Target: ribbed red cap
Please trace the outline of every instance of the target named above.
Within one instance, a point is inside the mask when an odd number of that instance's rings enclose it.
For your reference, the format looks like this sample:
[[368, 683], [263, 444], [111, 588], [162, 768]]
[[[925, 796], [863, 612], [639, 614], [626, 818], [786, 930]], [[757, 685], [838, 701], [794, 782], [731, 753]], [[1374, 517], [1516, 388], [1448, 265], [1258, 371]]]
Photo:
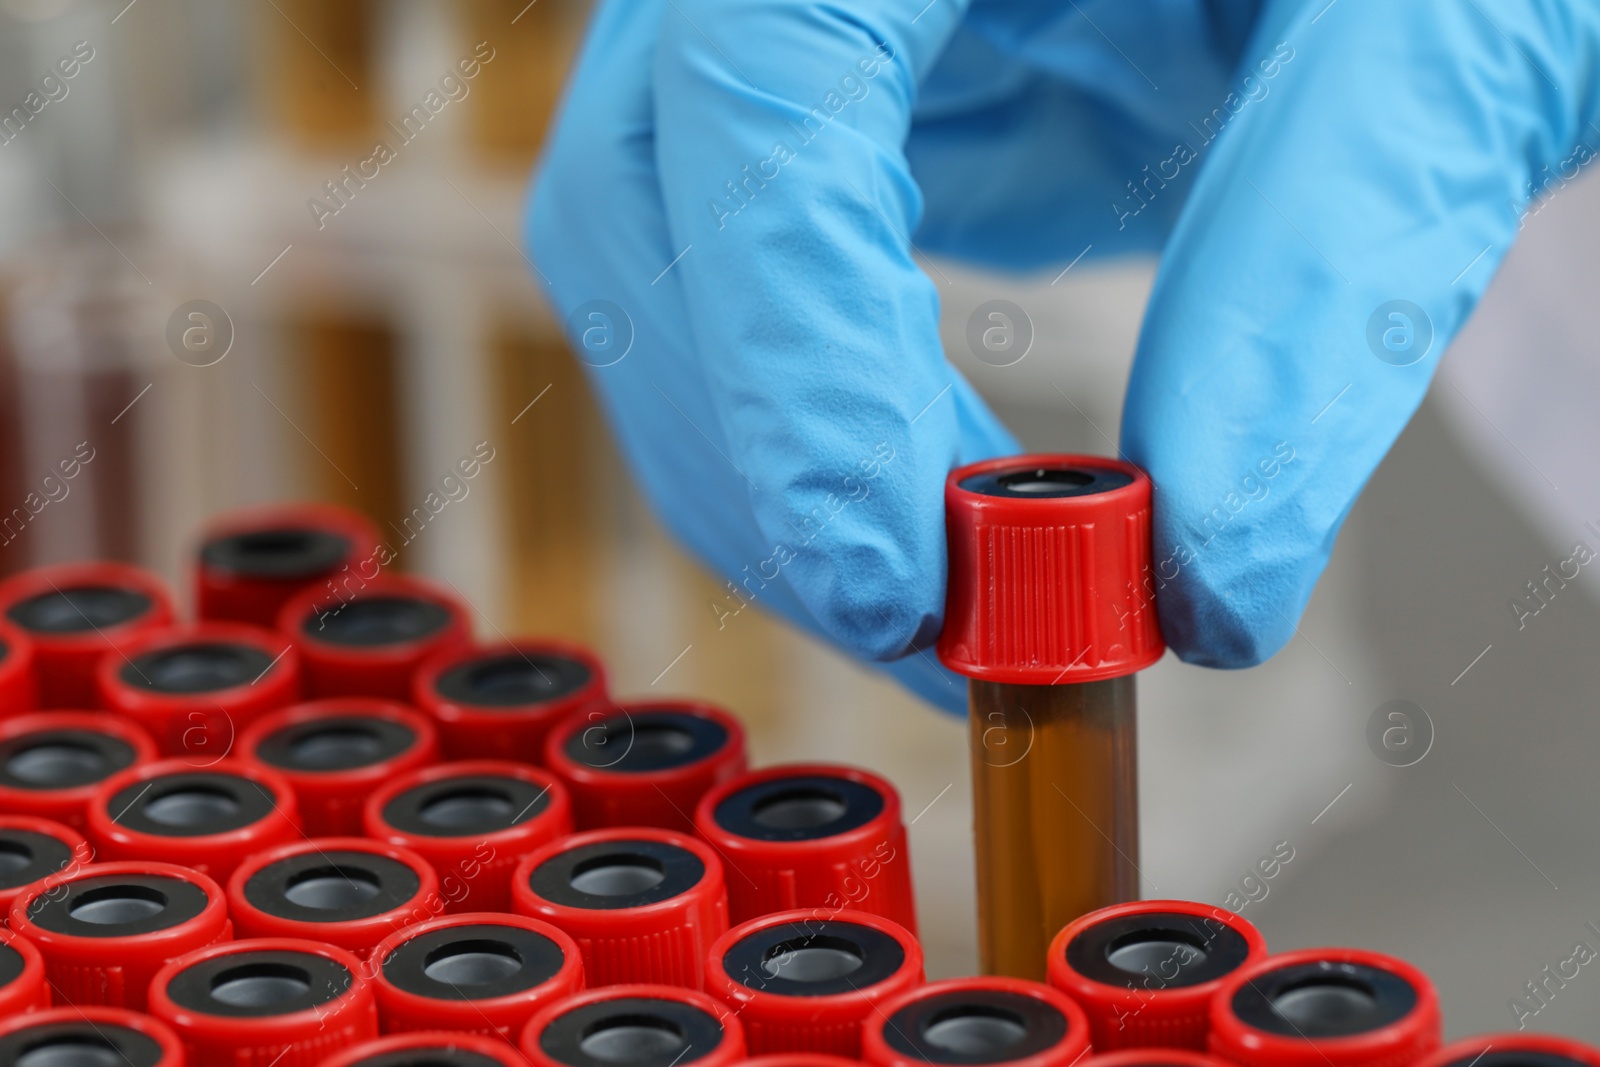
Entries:
[[383, 546], [378, 530], [365, 516], [346, 508], [325, 504], [299, 503], [235, 509], [214, 517], [203, 533], [196, 560], [196, 612], [201, 619], [230, 620], [273, 628], [284, 604], [304, 588], [312, 586], [329, 590], [354, 590], [376, 577], [393, 556]]
[[432, 656], [469, 641], [471, 628], [468, 606], [450, 590], [415, 577], [384, 575], [362, 584], [358, 590], [331, 593], [324, 587], [309, 587], [288, 601], [278, 615], [277, 629], [293, 640], [300, 654], [306, 694], [310, 697], [365, 696], [411, 701], [414, 677], [421, 664]]
[[271, 768], [287, 780], [297, 796], [303, 828], [308, 837], [363, 835], [362, 809], [374, 789], [412, 770], [439, 760], [437, 732], [431, 720], [404, 704], [375, 698], [339, 697], [293, 705], [264, 715], [241, 733], [235, 746], [238, 759]]
[[285, 779], [264, 767], [228, 759], [198, 770], [183, 759], [169, 759], [126, 770], [103, 782], [87, 810], [88, 833], [100, 858], [110, 861], [149, 860], [191, 867], [223, 883], [245, 859], [260, 850], [301, 838], [294, 795]]
[[746, 1048], [740, 1021], [725, 1006], [704, 993], [680, 987], [655, 984], [628, 984], [589, 989], [550, 1003], [533, 1016], [521, 1034], [520, 1049], [534, 1067], [585, 1067], [597, 1058], [580, 1049], [579, 1044], [607, 1043], [607, 1033], [616, 1031], [616, 1047], [607, 1059], [618, 1067], [631, 1067], [637, 1062], [627, 1055], [626, 1045], [641, 1031], [659, 1035], [639, 1062], [655, 1063], [676, 1053], [679, 1062], [699, 1067], [729, 1067], [744, 1060]]
[[1150, 540], [1151, 483], [1142, 470], [1118, 460], [1078, 455], [1034, 454], [990, 460], [958, 468], [947, 477], [945, 493], [949, 573], [944, 627], [936, 647], [945, 666], [970, 677], [1007, 684], [1044, 685], [1087, 682], [1129, 674], [1155, 663], [1165, 651], [1155, 612]]
[[511, 884], [514, 911], [545, 920], [569, 934], [581, 949], [588, 985], [647, 982], [702, 988], [710, 944], [728, 929], [728, 907], [722, 862], [707, 844], [686, 835], [657, 828], [620, 827], [575, 834], [552, 841], [525, 857], [516, 867]]
[[532, 763], [542, 759], [547, 732], [577, 709], [607, 696], [604, 664], [592, 651], [573, 643], [544, 639], [521, 639], [509, 642], [463, 644], [432, 657], [421, 665], [414, 678], [414, 703], [438, 723], [443, 751], [447, 759], [514, 759]]
[[171, 624], [174, 614], [171, 597], [164, 581], [148, 570], [124, 563], [97, 561], [44, 566], [23, 571], [0, 582], [0, 613], [27, 633], [33, 644], [39, 708], [92, 708], [96, 706], [95, 668], [101, 656], [143, 632]]
[[377, 1039], [346, 1050], [324, 1061], [319, 1067], [365, 1067], [369, 1065], [424, 1064], [430, 1067], [481, 1067], [485, 1064], [494, 1064], [500, 1067], [526, 1067], [527, 1061], [514, 1047], [501, 1040], [465, 1033], [440, 1030], [396, 1035]]
[[[144, 861], [88, 864], [35, 883], [16, 898], [8, 914], [11, 928], [34, 942], [44, 957], [56, 1000], [71, 1004], [96, 1004], [145, 1011], [150, 980], [173, 957], [233, 938], [224, 892], [212, 878], [191, 869], [170, 864]], [[81, 919], [74, 910], [85, 904], [96, 906], [101, 914], [94, 920]]]
[[93, 1005], [56, 1008], [24, 1015], [0, 1016], [0, 1047], [7, 1062], [20, 1051], [61, 1049], [68, 1055], [87, 1046], [120, 1054], [124, 1061], [135, 1062], [134, 1057], [152, 1053], [155, 1058], [136, 1061], [151, 1067], [204, 1067], [189, 1060], [179, 1037], [166, 1023], [136, 1011]]
[[124, 716], [106, 712], [53, 710], [0, 720], [0, 810], [52, 819], [82, 831], [87, 805], [104, 778], [125, 769], [154, 761], [158, 755], [155, 744], [140, 726]]
[[852, 910], [828, 913], [804, 909], [769, 914], [734, 927], [716, 941], [708, 955], [706, 989], [740, 1017], [751, 1053], [827, 1053], [855, 1060], [861, 1056], [861, 1027], [880, 1005], [923, 983], [923, 955], [917, 940], [904, 927], [880, 916]]
[[478, 1034], [514, 1044], [527, 1021], [542, 1007], [585, 988], [583, 959], [572, 938], [555, 926], [536, 918], [497, 912], [468, 912], [430, 920], [393, 933], [379, 944], [368, 960], [384, 1033], [443, 1030]]
[[366, 836], [414, 850], [435, 866], [447, 912], [509, 911], [511, 906], [511, 874], [516, 865], [529, 851], [572, 831], [570, 804], [565, 788], [544, 770], [506, 760], [469, 760], [443, 763], [415, 770], [388, 783], [369, 796], [363, 815]]
[[[1429, 978], [1411, 964], [1385, 955], [1356, 948], [1305, 949], [1271, 956], [1236, 971], [1223, 982], [1212, 1001], [1209, 1052], [1242, 1067], [1406, 1067], [1440, 1046], [1442, 1026], [1437, 994]], [[1334, 1021], [1319, 1027], [1319, 1013]]]
[[1204, 1052], [1183, 1048], [1152, 1046], [1141, 1048], [1132, 1048], [1089, 1056], [1081, 1061], [1080, 1067], [1234, 1067], [1226, 1061]]
[[1558, 1067], [1546, 1057], [1567, 1061], [1572, 1067], [1600, 1067], [1600, 1048], [1564, 1037], [1520, 1031], [1479, 1035], [1452, 1042], [1418, 1061], [1414, 1067], [1469, 1067], [1475, 1063], [1480, 1067], [1514, 1067], [1531, 1062], [1541, 1062], [1548, 1067]]
[[429, 863], [413, 851], [362, 837], [319, 837], [297, 841], [253, 855], [235, 870], [226, 887], [228, 907], [239, 937], [294, 937], [326, 942], [364, 957], [388, 934], [429, 917], [440, 898], [437, 875]]
[[75, 869], [89, 863], [95, 855], [84, 836], [77, 830], [54, 820], [33, 816], [0, 814], [0, 847], [13, 854], [27, 857], [25, 863], [0, 875], [0, 917], [7, 915], [16, 896], [33, 884], [60, 871]]
[[259, 938], [222, 943], [175, 958], [155, 975], [149, 991], [149, 1013], [174, 1028], [195, 1065], [258, 1064], [280, 1067], [316, 1067], [334, 1053], [378, 1036], [377, 1014], [371, 985], [357, 957], [344, 950], [315, 941], [285, 938]]
[[[1004, 1064], [1008, 1067], [1070, 1067], [1090, 1051], [1089, 1026], [1082, 1010], [1062, 992], [1041, 983], [999, 976], [948, 979], [916, 987], [885, 1003], [867, 1019], [863, 1031], [863, 1061], [876, 1067], [925, 1067], [930, 1062], [957, 1062], [969, 1065]], [[996, 1022], [1008, 1024], [997, 1033]]]
[[40, 1011], [49, 1007], [51, 1001], [44, 960], [38, 948], [24, 936], [0, 925], [0, 1020], [30, 1012]]
[[725, 860], [732, 923], [739, 923], [776, 911], [807, 908], [830, 912], [850, 908], [882, 915], [916, 933], [909, 853], [898, 792], [884, 778], [856, 768], [824, 764], [794, 764], [769, 767], [725, 780], [703, 796], [696, 810], [696, 830]]
[[746, 770], [746, 745], [742, 724], [725, 710], [698, 700], [636, 700], [597, 702], [577, 711], [549, 732], [544, 749], [543, 763], [567, 785], [573, 800], [575, 824], [582, 830], [613, 826], [654, 826], [692, 834], [695, 807], [707, 789]]
[[[30, 636], [23, 630], [0, 617], [0, 707], [5, 709], [0, 715], [23, 713], [39, 707], [39, 682], [35, 646]], [[92, 698], [83, 706], [94, 706]]]
[[1252, 924], [1230, 911], [1205, 904], [1176, 900], [1147, 900], [1109, 906], [1083, 915], [1058, 932], [1049, 947], [1048, 983], [1066, 993], [1087, 1012], [1095, 1049], [1102, 1052], [1126, 1048], [1157, 1046], [1205, 1050], [1211, 1000], [1225, 978], [1235, 970], [1267, 956], [1265, 940]]
[[[241, 623], [204, 622], [150, 629], [127, 641], [118, 650], [104, 653], [96, 669], [100, 706], [129, 716], [147, 730], [165, 754], [186, 759], [191, 766], [205, 766], [229, 754], [240, 731], [267, 712], [299, 701], [301, 684], [299, 657], [286, 637], [273, 631]], [[200, 672], [210, 672], [210, 677], [197, 681]]]

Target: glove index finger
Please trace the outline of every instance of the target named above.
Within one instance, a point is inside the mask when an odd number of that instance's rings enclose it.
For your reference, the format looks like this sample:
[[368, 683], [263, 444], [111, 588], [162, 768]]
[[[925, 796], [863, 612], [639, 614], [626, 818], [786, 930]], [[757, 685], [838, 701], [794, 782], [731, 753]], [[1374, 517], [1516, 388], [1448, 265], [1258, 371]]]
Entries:
[[731, 460], [750, 474], [753, 513], [769, 539], [794, 549], [783, 575], [827, 633], [862, 655], [886, 660], [927, 644], [937, 635], [944, 588], [943, 476], [954, 463], [1013, 447], [1010, 438], [941, 355], [936, 287], [918, 266], [910, 241], [922, 208], [903, 150], [918, 82], [946, 43], [966, 7], [963, 0], [870, 1], [850, 8], [801, 0], [672, 0], [655, 55], [656, 152], [677, 271]]

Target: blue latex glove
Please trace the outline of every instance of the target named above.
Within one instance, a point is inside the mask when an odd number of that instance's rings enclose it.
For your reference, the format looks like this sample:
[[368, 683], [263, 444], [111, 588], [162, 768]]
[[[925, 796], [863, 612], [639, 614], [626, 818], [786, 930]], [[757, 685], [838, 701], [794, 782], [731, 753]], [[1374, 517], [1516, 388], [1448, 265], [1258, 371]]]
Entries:
[[1354, 498], [1425, 393], [1433, 368], [1513, 238], [1532, 183], [1570, 163], [1581, 140], [1600, 147], [1600, 5], [1574, 0], [1279, 0], [855, 0], [602, 0], [532, 197], [528, 226], [532, 254], [644, 489], [673, 532], [730, 582], [727, 598], [706, 608], [731, 626], [746, 603], [771, 609], [886, 669], [943, 706], [962, 707], [963, 686], [932, 662], [944, 597], [942, 481], [950, 466], [1016, 450], [1015, 442], [940, 352], [936, 286], [919, 268], [924, 250], [1014, 270], [1059, 269], [1091, 245], [1090, 257], [1163, 251], [1128, 396], [1122, 448], [1155, 478], [1158, 600], [1165, 637], [1185, 660], [1223, 668], [1256, 664], [1287, 642]]

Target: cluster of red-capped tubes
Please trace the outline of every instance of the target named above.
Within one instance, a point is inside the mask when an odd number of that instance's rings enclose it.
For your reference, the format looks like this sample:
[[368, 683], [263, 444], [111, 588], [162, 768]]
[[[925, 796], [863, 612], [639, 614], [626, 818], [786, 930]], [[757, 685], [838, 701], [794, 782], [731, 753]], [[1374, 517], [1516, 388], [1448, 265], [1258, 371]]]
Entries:
[[807, 764], [747, 770], [743, 728], [727, 711], [693, 700], [614, 700], [599, 658], [558, 641], [473, 642], [467, 609], [453, 592], [412, 578], [380, 576], [378, 537], [363, 518], [333, 508], [300, 506], [230, 514], [204, 535], [196, 567], [197, 621], [180, 621], [162, 582], [135, 567], [95, 564], [38, 568], [0, 585], [0, 1067], [506, 1067], [724, 1067], [979, 1065], [1121, 1067], [1511, 1067], [1506, 1055], [1600, 1067], [1596, 1051], [1557, 1039], [1496, 1035], [1441, 1049], [1437, 999], [1425, 976], [1396, 959], [1343, 949], [1269, 955], [1253, 926], [1224, 910], [1170, 900], [1117, 905], [1071, 923], [1050, 946], [1047, 983], [989, 977], [925, 983], [899, 797], [887, 781], [852, 767]]

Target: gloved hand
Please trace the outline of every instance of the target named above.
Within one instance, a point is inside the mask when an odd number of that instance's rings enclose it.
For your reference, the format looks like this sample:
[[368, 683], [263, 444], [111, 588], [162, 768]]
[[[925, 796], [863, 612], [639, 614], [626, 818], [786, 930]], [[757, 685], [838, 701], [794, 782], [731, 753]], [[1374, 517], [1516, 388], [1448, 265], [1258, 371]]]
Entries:
[[1017, 444], [940, 352], [935, 252], [1010, 270], [1058, 270], [1075, 258], [1163, 252], [1127, 398], [1122, 449], [1155, 478], [1158, 603], [1166, 639], [1186, 661], [1227, 668], [1257, 664], [1287, 642], [1354, 498], [1421, 400], [1442, 349], [1468, 314], [1519, 227], [1519, 212], [1546, 175], [1589, 161], [1579, 143], [1600, 146], [1600, 6], [1578, 0], [1270, 0], [856, 0], [601, 0], [531, 200], [527, 231], [533, 257], [644, 489], [673, 532], [729, 581], [727, 597], [706, 609], [730, 626], [747, 604], [770, 608], [889, 670], [937, 703], [960, 708], [964, 687], [932, 661], [945, 593], [942, 482], [950, 466], [1016, 450]]

